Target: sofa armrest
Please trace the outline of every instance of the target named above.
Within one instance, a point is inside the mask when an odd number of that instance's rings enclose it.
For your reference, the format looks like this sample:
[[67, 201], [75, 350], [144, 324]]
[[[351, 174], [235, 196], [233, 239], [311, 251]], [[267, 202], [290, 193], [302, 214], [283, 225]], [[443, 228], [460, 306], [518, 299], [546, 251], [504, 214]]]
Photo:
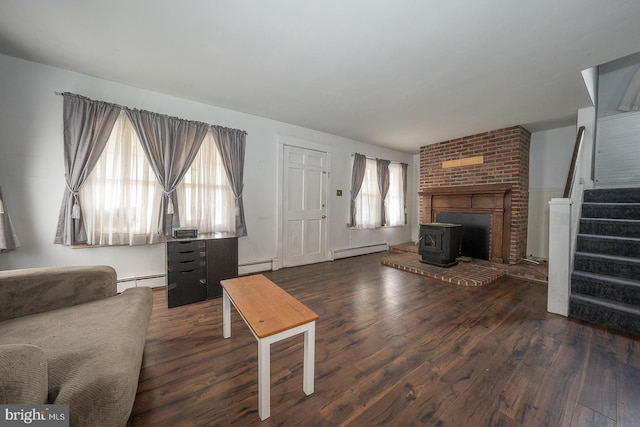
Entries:
[[51, 267], [16, 270], [0, 271], [0, 321], [79, 304], [113, 296], [117, 294], [116, 273], [114, 269], [108, 266], [74, 266], [72, 267]]
[[47, 404], [48, 388], [48, 380], [47, 361], [44, 352], [38, 347], [26, 344], [0, 345], [0, 404], [4, 405], [11, 404]]

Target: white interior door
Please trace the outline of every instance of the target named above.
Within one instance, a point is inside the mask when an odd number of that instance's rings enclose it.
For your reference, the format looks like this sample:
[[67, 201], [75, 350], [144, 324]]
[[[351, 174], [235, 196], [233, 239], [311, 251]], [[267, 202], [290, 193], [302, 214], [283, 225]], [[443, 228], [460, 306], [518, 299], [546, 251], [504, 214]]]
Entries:
[[327, 199], [326, 195], [327, 181], [327, 153], [293, 146], [284, 146], [283, 167], [284, 171], [283, 184], [283, 267], [293, 266], [326, 261], [326, 229]]

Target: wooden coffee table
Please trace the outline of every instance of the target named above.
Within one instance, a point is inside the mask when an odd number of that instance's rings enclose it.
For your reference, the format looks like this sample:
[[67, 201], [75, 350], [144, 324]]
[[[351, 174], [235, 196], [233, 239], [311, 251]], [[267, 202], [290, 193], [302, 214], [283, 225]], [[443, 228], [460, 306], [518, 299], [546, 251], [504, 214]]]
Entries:
[[258, 410], [261, 421], [270, 416], [270, 344], [285, 339], [300, 333], [304, 334], [303, 392], [307, 395], [313, 394], [314, 390], [315, 321], [319, 318], [317, 314], [268, 279], [263, 275], [250, 275], [221, 281], [223, 292], [223, 338], [230, 338], [231, 331], [230, 300], [249, 328], [258, 342]]

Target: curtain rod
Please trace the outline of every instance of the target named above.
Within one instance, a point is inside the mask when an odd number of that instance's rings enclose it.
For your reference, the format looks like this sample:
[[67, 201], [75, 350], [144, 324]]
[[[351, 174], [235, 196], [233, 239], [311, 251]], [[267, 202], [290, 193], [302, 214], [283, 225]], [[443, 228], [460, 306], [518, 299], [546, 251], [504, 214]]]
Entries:
[[[81, 95], [74, 94], [70, 92], [64, 92], [54, 91], [54, 94], [58, 96], [62, 96], [66, 93], [82, 97], [90, 99]], [[127, 109], [132, 110], [131, 108], [117, 104], [113, 103], [109, 103], [109, 104], [116, 105], [121, 108], [123, 109]], [[224, 126], [216, 125], [211, 125], [207, 123], [204, 123], [210, 126], [216, 126], [224, 128]], [[244, 134], [248, 136], [247, 132], [243, 130], [240, 130], [245, 133]], [[177, 118], [181, 120], [182, 120], [191, 121], [189, 120], [183, 119], [176, 117]], [[104, 101], [97, 101], [100, 102], [106, 102]], [[156, 114], [161, 114], [159, 113], [153, 113]], [[167, 116], [171, 117], [172, 116], [166, 115]]]
[[[401, 164], [405, 164], [409, 165], [407, 163], [401, 162], [390, 160], [391, 163]], [[368, 159], [371, 160], [377, 160], [377, 158], [372, 157], [368, 156], [364, 156]], [[355, 154], [361, 154], [359, 153], [351, 153], [350, 157], [354, 157]]]

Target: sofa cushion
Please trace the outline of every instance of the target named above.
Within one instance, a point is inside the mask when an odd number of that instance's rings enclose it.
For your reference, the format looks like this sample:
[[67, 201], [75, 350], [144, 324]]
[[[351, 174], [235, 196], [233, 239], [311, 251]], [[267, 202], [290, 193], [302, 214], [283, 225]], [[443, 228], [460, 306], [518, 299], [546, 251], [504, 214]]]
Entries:
[[0, 344], [11, 343], [33, 344], [41, 348], [46, 356], [48, 367], [48, 404], [69, 404], [71, 425], [92, 425], [98, 421], [104, 426], [125, 425], [132, 408], [137, 388], [147, 328], [153, 301], [151, 288], [130, 288], [119, 295], [78, 305], [16, 318], [0, 322]]
[[111, 297], [117, 295], [116, 272], [111, 266], [69, 266], [67, 267], [48, 267], [0, 271], [0, 321], [84, 303], [95, 300]]
[[47, 362], [44, 352], [37, 346], [26, 344], [8, 344], [0, 346], [0, 404], [46, 404], [48, 391]]

